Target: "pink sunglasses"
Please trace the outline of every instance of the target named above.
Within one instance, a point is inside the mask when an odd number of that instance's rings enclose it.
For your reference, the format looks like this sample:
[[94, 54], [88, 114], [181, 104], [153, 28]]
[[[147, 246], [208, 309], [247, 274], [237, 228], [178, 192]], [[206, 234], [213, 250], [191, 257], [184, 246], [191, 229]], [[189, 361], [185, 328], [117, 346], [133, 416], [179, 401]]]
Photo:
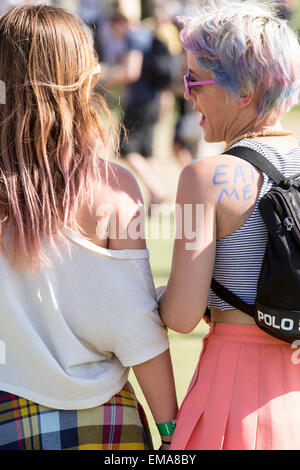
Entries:
[[215, 82], [214, 80], [196, 81], [190, 81], [190, 76], [189, 72], [185, 75], [184, 76], [184, 81], [185, 85], [186, 93], [188, 97], [191, 97], [191, 87], [195, 86], [211, 84], [215, 84]]

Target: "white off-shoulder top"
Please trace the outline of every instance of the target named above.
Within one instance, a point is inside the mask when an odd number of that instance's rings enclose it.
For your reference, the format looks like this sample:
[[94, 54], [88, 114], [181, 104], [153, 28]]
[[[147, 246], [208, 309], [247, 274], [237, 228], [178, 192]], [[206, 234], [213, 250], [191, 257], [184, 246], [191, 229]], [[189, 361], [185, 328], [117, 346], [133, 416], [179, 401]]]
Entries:
[[33, 275], [28, 271], [20, 273], [14, 270], [7, 259], [0, 255], [0, 342], [1, 346], [0, 371], [0, 390], [12, 393], [48, 407], [59, 409], [81, 409], [94, 407], [104, 403], [121, 390], [127, 380], [130, 367], [150, 360], [167, 350], [169, 346], [167, 331], [160, 319], [157, 309], [157, 300], [150, 266], [148, 250], [109, 250], [100, 247], [66, 227], [64, 231], [68, 243], [57, 242], [57, 252], [49, 243], [46, 254], [53, 264], [49, 267], [43, 267]]

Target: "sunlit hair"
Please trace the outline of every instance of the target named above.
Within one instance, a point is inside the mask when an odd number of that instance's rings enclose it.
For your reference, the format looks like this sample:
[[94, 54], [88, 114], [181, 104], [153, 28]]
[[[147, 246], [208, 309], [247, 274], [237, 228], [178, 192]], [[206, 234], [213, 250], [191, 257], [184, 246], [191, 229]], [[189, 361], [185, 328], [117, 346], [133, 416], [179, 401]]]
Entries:
[[[100, 184], [108, 138], [102, 122], [109, 122], [109, 113], [103, 98], [93, 92], [93, 82], [97, 64], [91, 34], [85, 25], [76, 17], [62, 9], [45, 5], [22, 5], [9, 10], [0, 17], [0, 80], [5, 83], [6, 91], [5, 104], [0, 105], [0, 239], [2, 253], [8, 257], [16, 268], [22, 265], [34, 270], [36, 266], [50, 263], [42, 248], [42, 243], [45, 239], [55, 245], [55, 239], [64, 240], [62, 229], [65, 224], [75, 230], [80, 230], [75, 218], [78, 210], [85, 201], [91, 207], [95, 182]], [[6, 234], [10, 242], [10, 250], [6, 241]]]
[[270, 4], [263, 4], [257, 1], [235, 2], [219, 1], [202, 2], [202, 6], [194, 17], [178, 18], [182, 25], [181, 38], [184, 48], [192, 53], [200, 67], [211, 72], [213, 78], [219, 86], [223, 87], [237, 97], [246, 96], [252, 91], [256, 92], [258, 121], [267, 118], [269, 122], [273, 122], [280, 117], [298, 102], [300, 86], [300, 48], [297, 36], [286, 20], [279, 19], [276, 15], [276, 9]]

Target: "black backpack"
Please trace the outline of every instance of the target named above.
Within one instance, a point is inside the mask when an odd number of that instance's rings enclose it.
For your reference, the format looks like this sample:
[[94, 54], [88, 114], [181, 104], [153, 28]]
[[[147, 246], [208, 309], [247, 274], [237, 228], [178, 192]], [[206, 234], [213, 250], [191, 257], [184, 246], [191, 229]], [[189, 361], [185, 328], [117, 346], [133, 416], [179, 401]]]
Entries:
[[155, 36], [153, 36], [152, 43], [149, 51], [145, 53], [143, 64], [143, 74], [151, 88], [158, 91], [162, 90], [166, 88], [176, 80], [176, 65], [175, 60], [171, 53], [170, 53], [167, 45]]
[[257, 295], [255, 305], [249, 305], [215, 280], [212, 280], [211, 288], [218, 296], [231, 305], [254, 318], [257, 325], [267, 333], [289, 343], [300, 339], [300, 174], [287, 178], [263, 156], [252, 149], [244, 147], [236, 147], [224, 153], [236, 156], [249, 162], [269, 176], [276, 184], [261, 199], [259, 203], [259, 209], [264, 222], [268, 230], [268, 239], [257, 287]]

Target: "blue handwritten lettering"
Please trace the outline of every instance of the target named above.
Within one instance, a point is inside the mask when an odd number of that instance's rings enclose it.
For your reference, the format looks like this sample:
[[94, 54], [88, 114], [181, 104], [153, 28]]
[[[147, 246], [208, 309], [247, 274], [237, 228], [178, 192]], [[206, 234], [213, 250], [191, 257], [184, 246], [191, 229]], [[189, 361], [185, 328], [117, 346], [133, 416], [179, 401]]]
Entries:
[[253, 194], [248, 195], [251, 191], [251, 185], [249, 184], [245, 186], [244, 185], [243, 191], [243, 195], [244, 201], [246, 201], [254, 197]]
[[236, 188], [233, 189], [230, 195], [229, 192], [224, 188], [223, 188], [220, 195], [218, 201], [218, 203], [219, 205], [224, 194], [230, 199], [235, 195], [236, 199], [239, 200], [239, 198]]
[[236, 185], [238, 178], [242, 178], [244, 183], [246, 182], [246, 177], [242, 168], [240, 165], [235, 168], [234, 179], [234, 185]]
[[230, 165], [217, 165], [216, 168], [215, 173], [213, 179], [213, 184], [216, 185], [225, 184], [229, 183], [229, 180], [218, 180], [218, 178], [226, 175], [226, 172], [224, 172], [220, 171], [220, 169], [228, 167]]

